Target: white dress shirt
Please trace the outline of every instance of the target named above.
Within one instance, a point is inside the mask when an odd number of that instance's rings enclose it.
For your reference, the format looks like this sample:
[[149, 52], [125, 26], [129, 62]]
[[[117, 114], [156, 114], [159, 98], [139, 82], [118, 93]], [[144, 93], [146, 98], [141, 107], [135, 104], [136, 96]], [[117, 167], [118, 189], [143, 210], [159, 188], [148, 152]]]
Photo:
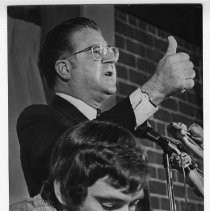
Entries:
[[[129, 97], [136, 119], [136, 126], [138, 126], [142, 124], [152, 115], [158, 110], [158, 107], [153, 106], [149, 101], [148, 97], [142, 93], [140, 88], [139, 88], [132, 93], [131, 93]], [[81, 100], [63, 93], [59, 93], [61, 92], [55, 94], [66, 100], [72, 104], [90, 120], [91, 120], [95, 119], [97, 114], [97, 110], [87, 104]]]
[[148, 95], [142, 93], [140, 87], [139, 88], [134, 91], [134, 92], [129, 95], [131, 96], [129, 96], [132, 107], [133, 108], [136, 119], [136, 126], [138, 126], [142, 124], [151, 116], [158, 110], [158, 106], [155, 107], [149, 100]]
[[90, 106], [81, 100], [66, 94], [62, 93], [54, 93], [57, 95], [66, 100], [72, 104], [82, 113], [90, 120], [92, 120], [96, 118], [97, 114], [97, 110], [94, 108]]

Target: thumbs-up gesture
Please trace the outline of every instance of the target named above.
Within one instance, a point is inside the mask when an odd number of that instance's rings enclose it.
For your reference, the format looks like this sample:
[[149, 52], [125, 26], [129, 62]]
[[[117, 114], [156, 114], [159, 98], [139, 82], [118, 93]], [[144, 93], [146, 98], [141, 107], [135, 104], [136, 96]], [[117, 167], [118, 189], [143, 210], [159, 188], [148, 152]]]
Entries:
[[176, 53], [177, 43], [173, 36], [168, 36], [168, 48], [165, 55], [158, 63], [157, 68], [153, 76], [142, 86], [142, 90], [146, 91], [150, 96], [153, 103], [158, 104], [162, 101], [167, 97], [183, 92], [183, 90], [187, 90], [193, 88], [194, 84], [195, 71], [193, 69], [194, 65], [189, 59], [189, 55], [182, 52]]
[[173, 36], [169, 36], [168, 39], [169, 42], [167, 51], [166, 52], [165, 56], [169, 56], [175, 54], [176, 54], [177, 44], [177, 43]]

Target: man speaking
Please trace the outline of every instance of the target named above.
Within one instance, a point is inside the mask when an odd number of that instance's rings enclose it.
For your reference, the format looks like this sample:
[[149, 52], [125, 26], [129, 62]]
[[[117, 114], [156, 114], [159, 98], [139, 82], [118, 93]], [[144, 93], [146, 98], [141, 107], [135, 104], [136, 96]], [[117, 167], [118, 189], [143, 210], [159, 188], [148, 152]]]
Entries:
[[132, 130], [137, 126], [142, 124], [153, 114], [158, 110], [158, 106], [163, 100], [172, 95], [180, 93], [184, 90], [191, 89], [194, 85], [195, 72], [192, 63], [189, 59], [189, 55], [185, 53], [176, 53], [177, 44], [175, 39], [171, 35], [169, 38], [168, 48], [164, 57], [159, 61], [154, 74], [146, 83], [142, 85], [132, 93], [123, 101], [108, 111], [104, 112], [97, 118], [97, 112], [103, 102], [116, 92], [116, 64], [120, 55], [117, 48], [109, 46], [95, 22], [84, 17], [77, 18], [68, 20], [58, 25], [48, 32], [40, 52], [40, 68], [47, 81], [49, 86], [53, 91], [55, 95], [53, 101], [48, 105], [34, 105], [30, 106], [23, 111], [18, 119], [17, 130], [20, 145], [21, 161], [24, 174], [30, 195], [33, 196], [39, 193], [44, 180], [47, 178], [51, 151], [58, 138], [69, 128], [83, 121], [95, 119], [110, 121]]

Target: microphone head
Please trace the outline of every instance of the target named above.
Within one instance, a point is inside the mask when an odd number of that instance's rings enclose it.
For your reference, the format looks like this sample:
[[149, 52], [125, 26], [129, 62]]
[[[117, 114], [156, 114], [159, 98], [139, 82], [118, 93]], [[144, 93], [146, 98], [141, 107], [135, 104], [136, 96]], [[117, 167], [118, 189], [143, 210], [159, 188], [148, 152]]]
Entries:
[[189, 127], [188, 131], [190, 134], [190, 135], [197, 144], [202, 144], [203, 142], [203, 130], [198, 124], [194, 123]]
[[185, 128], [180, 127], [180, 124], [172, 122], [172, 123], [169, 124], [167, 128], [167, 131], [176, 139], [180, 140], [183, 136], [184, 134], [185, 136], [184, 132], [185, 130], [187, 134], [187, 127]]
[[185, 124], [181, 123], [175, 123], [173, 122], [168, 125], [167, 130], [175, 139], [181, 140], [186, 136], [191, 138], [196, 144], [201, 145], [202, 145], [203, 141], [203, 130], [200, 126], [195, 123], [193, 123], [187, 130], [187, 126]]

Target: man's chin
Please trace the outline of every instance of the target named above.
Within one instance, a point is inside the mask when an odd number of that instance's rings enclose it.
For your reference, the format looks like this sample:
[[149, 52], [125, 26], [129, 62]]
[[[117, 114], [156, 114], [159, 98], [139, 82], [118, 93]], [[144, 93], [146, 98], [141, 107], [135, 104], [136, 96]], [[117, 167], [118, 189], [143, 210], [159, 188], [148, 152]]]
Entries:
[[116, 93], [117, 89], [118, 88], [114, 87], [112, 88], [111, 88], [104, 90], [104, 93], [107, 95], [112, 95]]

